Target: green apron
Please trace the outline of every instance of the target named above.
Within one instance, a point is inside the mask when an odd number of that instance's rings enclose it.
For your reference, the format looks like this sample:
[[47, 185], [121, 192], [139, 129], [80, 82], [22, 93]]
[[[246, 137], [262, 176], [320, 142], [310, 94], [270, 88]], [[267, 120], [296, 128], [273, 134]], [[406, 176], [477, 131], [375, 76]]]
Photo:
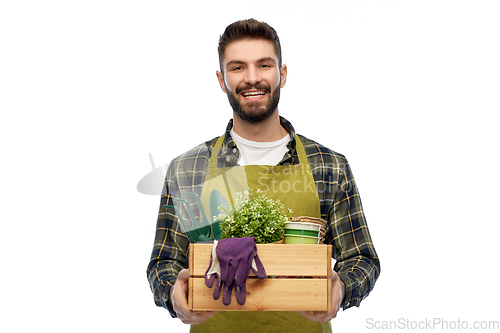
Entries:
[[[250, 187], [255, 190], [259, 188], [271, 198], [275, 200], [279, 199], [286, 208], [292, 209], [292, 216], [304, 216], [321, 217], [319, 199], [311, 169], [308, 163], [306, 154], [300, 139], [296, 135], [296, 148], [300, 164], [296, 165], [271, 166], [253, 165], [222, 168], [217, 168], [217, 157], [222, 145], [223, 135], [217, 141], [213, 149], [210, 162], [200, 199], [207, 212], [209, 194], [216, 188], [225, 198], [228, 202], [232, 201], [238, 191], [243, 191]], [[232, 332], [245, 333], [257, 332], [262, 333], [272, 332], [301, 333], [321, 333], [332, 332], [330, 323], [319, 323], [311, 321], [293, 311], [221, 311], [200, 325], [191, 325], [190, 332], [199, 333], [228, 333]]]

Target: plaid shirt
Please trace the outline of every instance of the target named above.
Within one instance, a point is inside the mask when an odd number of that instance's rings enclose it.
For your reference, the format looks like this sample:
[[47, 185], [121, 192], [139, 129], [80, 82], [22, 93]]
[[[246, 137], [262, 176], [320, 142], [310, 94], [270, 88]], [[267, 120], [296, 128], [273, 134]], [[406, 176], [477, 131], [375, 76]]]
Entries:
[[[360, 303], [371, 291], [380, 273], [380, 264], [366, 222], [357, 188], [346, 157], [300, 135], [314, 178], [320, 201], [321, 217], [329, 222], [326, 232], [324, 244], [333, 244], [332, 256], [336, 261], [334, 269], [346, 286], [346, 292], [342, 306], [344, 310], [353, 306], [359, 307]], [[173, 205], [173, 198], [180, 197], [181, 191], [201, 193], [209, 162], [211, 149], [218, 138], [214, 138], [190, 150], [172, 161], [168, 169], [160, 204], [153, 250], [147, 270], [147, 274], [156, 305], [167, 308], [172, 316], [176, 317], [169, 299], [169, 293], [181, 269], [188, 267], [188, 253], [189, 240], [185, 235], [174, 211], [163, 207], [163, 205]], [[230, 134], [233, 123], [231, 119], [227, 127], [222, 147], [218, 157], [218, 167], [228, 167], [237, 165], [239, 152]], [[288, 151], [278, 165], [289, 165], [298, 164], [299, 160], [295, 150], [295, 132], [291, 124], [281, 116], [281, 125], [289, 132], [291, 139], [288, 145]]]

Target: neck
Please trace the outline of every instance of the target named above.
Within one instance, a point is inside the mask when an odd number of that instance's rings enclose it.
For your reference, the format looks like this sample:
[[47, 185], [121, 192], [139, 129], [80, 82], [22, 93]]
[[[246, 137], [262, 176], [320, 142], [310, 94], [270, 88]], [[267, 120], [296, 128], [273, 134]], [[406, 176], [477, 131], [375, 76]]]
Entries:
[[243, 138], [251, 141], [262, 142], [273, 142], [282, 139], [288, 132], [281, 126], [278, 109], [269, 117], [259, 122], [249, 122], [240, 118], [233, 112], [233, 131]]

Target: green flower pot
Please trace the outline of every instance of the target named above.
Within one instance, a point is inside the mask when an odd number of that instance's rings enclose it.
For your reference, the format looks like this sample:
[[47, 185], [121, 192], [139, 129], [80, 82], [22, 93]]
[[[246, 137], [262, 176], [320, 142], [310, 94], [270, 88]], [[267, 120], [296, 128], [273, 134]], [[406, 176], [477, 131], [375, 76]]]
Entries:
[[319, 231], [311, 230], [293, 229], [285, 228], [285, 235], [300, 235], [314, 237], [319, 237]]
[[285, 224], [285, 228], [290, 229], [309, 230], [315, 230], [319, 232], [321, 228], [321, 225], [312, 223], [304, 222], [286, 222]]
[[315, 237], [299, 235], [286, 235], [285, 233], [284, 240], [284, 244], [319, 244], [320, 237]]

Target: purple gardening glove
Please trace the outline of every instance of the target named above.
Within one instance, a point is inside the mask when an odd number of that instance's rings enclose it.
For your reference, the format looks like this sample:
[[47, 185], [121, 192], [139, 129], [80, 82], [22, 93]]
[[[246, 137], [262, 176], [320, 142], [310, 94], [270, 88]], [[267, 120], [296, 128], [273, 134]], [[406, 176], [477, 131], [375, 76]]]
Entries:
[[213, 296], [215, 300], [219, 299], [222, 285], [224, 285], [223, 300], [223, 305], [229, 305], [231, 302], [231, 297], [232, 289], [235, 288], [236, 299], [241, 306], [246, 302], [246, 280], [251, 269], [258, 278], [262, 279], [266, 277], [266, 272], [257, 254], [257, 250], [255, 241], [255, 237], [246, 237], [244, 238], [234, 238], [215, 240], [212, 252], [211, 261], [208, 269], [205, 274], [205, 284], [210, 288], [213, 286], [215, 277], [217, 277], [217, 284], [215, 288]]

